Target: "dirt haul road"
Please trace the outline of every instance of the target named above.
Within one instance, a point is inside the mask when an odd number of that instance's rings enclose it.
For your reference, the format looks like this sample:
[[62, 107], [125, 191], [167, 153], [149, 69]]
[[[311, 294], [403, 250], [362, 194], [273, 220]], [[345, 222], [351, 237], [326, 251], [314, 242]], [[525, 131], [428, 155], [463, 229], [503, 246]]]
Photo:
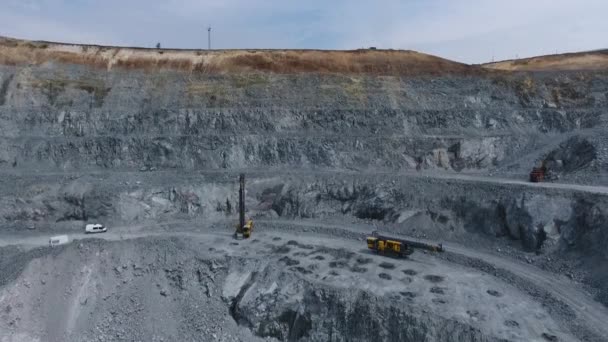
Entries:
[[[542, 304], [556, 321], [566, 327], [584, 340], [608, 340], [608, 327], [604, 324], [608, 319], [608, 309], [594, 301], [573, 282], [565, 277], [547, 272], [506, 257], [471, 249], [454, 243], [444, 243], [445, 256], [441, 255], [439, 257], [493, 276], [517, 288]], [[256, 229], [263, 234], [280, 233], [293, 238], [306, 236], [307, 240], [315, 236], [329, 236], [333, 239], [337, 238], [349, 240], [362, 241], [369, 232], [369, 226], [360, 224], [344, 225], [310, 221], [272, 220], [256, 220]], [[71, 240], [101, 239], [111, 241], [119, 241], [147, 237], [180, 237], [193, 239], [205, 235], [230, 236], [229, 232], [225, 229], [209, 231], [192, 228], [193, 224], [186, 221], [176, 221], [163, 224], [164, 227], [172, 226], [172, 232], [162, 230], [160, 226], [155, 227], [150, 225], [113, 227], [107, 234], [87, 234], [81, 233], [69, 234]], [[0, 241], [0, 247], [15, 245], [28, 249], [47, 245], [51, 235], [38, 234], [33, 236], [4, 236]], [[229, 221], [215, 225], [219, 227], [229, 227]]]
[[[525, 187], [576, 191], [593, 194], [608, 194], [608, 186], [592, 185], [585, 185], [555, 182], [544, 182], [534, 183], [524, 180], [513, 178], [496, 177], [477, 173], [451, 173], [425, 170], [424, 172], [408, 171], [398, 173], [390, 171], [342, 170], [303, 170], [297, 171], [280, 169], [281, 175], [350, 175], [373, 176], [407, 177], [462, 181], [467, 182], [478, 182], [503, 185], [513, 185]], [[209, 169], [210, 170], [197, 170], [197, 173], [203, 175], [214, 175], [231, 173], [236, 174], [245, 173], [251, 177], [259, 177], [276, 175], [277, 171], [259, 170], [251, 168], [246, 169], [231, 169], [230, 171]], [[61, 172], [33, 172], [30, 170], [20, 170], [19, 172], [11, 171], [0, 171], [0, 174], [25, 176], [27, 175], [38, 176], [42, 175], [47, 176], [67, 176], [71, 173]], [[91, 175], [89, 176], [115, 174], [131, 174], [136, 175], [142, 173], [130, 170], [118, 171], [105, 171], [94, 171], [73, 173], [74, 176]], [[146, 175], [163, 174], [170, 174], [174, 171], [147, 171]]]

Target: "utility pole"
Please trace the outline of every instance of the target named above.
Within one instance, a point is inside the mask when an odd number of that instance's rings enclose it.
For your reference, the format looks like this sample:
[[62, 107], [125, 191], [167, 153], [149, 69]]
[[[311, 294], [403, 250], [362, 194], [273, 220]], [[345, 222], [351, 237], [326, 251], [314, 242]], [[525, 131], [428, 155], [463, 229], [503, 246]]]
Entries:
[[207, 29], [208, 33], [208, 50], [212, 49], [211, 48], [211, 28], [210, 25]]

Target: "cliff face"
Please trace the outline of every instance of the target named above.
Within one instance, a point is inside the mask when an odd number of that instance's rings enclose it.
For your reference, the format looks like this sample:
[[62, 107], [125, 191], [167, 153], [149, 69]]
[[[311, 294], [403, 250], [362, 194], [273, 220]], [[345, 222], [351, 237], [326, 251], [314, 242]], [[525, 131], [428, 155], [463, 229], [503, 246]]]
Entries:
[[471, 233], [494, 237], [507, 236], [521, 241], [526, 250], [542, 249], [546, 241], [555, 241], [558, 247], [593, 254], [599, 251], [595, 242], [606, 241], [606, 229], [599, 220], [605, 216], [605, 191], [558, 184], [534, 186], [525, 183], [531, 168], [544, 162], [559, 182], [607, 186], [608, 139], [605, 134], [608, 103], [608, 77], [600, 72], [554, 72], [515, 74], [487, 70], [413, 52], [391, 51], [163, 51], [79, 46], [2, 40], [0, 46], [0, 118], [1, 224], [7, 228], [80, 227], [82, 221], [130, 222], [199, 217], [213, 220], [225, 216], [236, 201], [235, 175], [245, 171], [253, 182], [247, 197], [253, 214], [270, 217], [305, 217], [348, 216], [400, 224], [406, 230], [417, 224], [419, 229], [439, 237], [466, 238]]
[[[543, 162], [565, 182], [603, 185], [608, 183], [605, 174], [608, 144], [605, 137], [608, 78], [599, 73], [508, 74], [488, 71], [413, 52], [389, 51], [178, 51], [125, 49], [2, 40], [0, 47], [0, 170], [7, 175], [3, 222], [84, 220], [95, 217], [130, 221], [139, 217], [116, 205], [136, 192], [141, 195], [128, 206], [154, 206], [146, 192], [160, 192], [149, 188], [139, 178], [155, 179], [152, 183], [164, 186], [162, 206], [190, 196], [170, 195], [181, 186], [198, 186], [185, 175], [208, 173], [266, 172], [276, 176], [287, 173], [330, 172], [334, 176], [344, 172], [414, 176], [446, 176], [479, 175], [525, 180], [530, 169]], [[191, 215], [203, 203], [226, 202], [199, 191], [195, 205], [186, 205]], [[74, 179], [95, 172], [105, 179], [124, 178], [122, 185], [81, 178], [76, 185]], [[165, 216], [149, 208], [147, 217]], [[48, 179], [42, 188], [35, 184], [44, 177]], [[175, 204], [175, 211], [183, 212], [183, 204]], [[230, 194], [231, 188], [218, 193]]]
[[[219, 169], [271, 167], [318, 167], [336, 169], [391, 169], [436, 168], [457, 171], [508, 167], [510, 171], [526, 173], [534, 160], [518, 167], [517, 162], [523, 157], [543, 157], [529, 154], [531, 149], [556, 150], [564, 140], [582, 130], [591, 132], [602, 127], [606, 98], [603, 88], [607, 83], [603, 77], [570, 75], [566, 78], [518, 76], [484, 76], [408, 77], [359, 74], [275, 74], [271, 73], [205, 74], [165, 70], [154, 73], [137, 70], [102, 70], [76, 65], [67, 65], [49, 62], [39, 66], [2, 66], [0, 75], [1, 167], [11, 170], [18, 167], [68, 170], [99, 169], [138, 169], [144, 167], [179, 169]], [[603, 141], [591, 133], [590, 144], [597, 152], [582, 167], [604, 165]]]

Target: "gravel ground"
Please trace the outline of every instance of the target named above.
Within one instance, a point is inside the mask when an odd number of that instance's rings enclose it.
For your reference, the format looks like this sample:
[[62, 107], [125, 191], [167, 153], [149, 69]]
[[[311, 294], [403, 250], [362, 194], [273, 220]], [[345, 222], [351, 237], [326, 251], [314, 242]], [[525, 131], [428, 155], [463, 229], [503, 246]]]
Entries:
[[[126, 231], [86, 238], [58, 248], [36, 247], [1, 247], [0, 251], [10, 257], [27, 261], [20, 264], [5, 263], [2, 270], [4, 285], [0, 291], [0, 306], [5, 309], [0, 324], [6, 331], [2, 337], [9, 340], [74, 341], [132, 340], [155, 341], [175, 339], [227, 341], [265, 339], [323, 341], [331, 334], [337, 340], [354, 338], [372, 339], [371, 333], [388, 340], [392, 331], [405, 339], [460, 341], [469, 340], [511, 340], [524, 341], [555, 337], [562, 341], [576, 340], [601, 341], [592, 326], [574, 323], [578, 313], [534, 282], [509, 269], [502, 269], [490, 263], [451, 252], [435, 255], [419, 251], [406, 259], [392, 259], [371, 254], [366, 249], [358, 229], [311, 222], [304, 225], [260, 222], [252, 240], [234, 242], [229, 233], [213, 230], [185, 229], [183, 233], [162, 231], [147, 237]], [[339, 325], [344, 320], [364, 321], [372, 325], [364, 333], [353, 326]], [[394, 318], [411, 324], [409, 328], [398, 329], [390, 324]], [[365, 317], [356, 312], [367, 307]], [[395, 303], [400, 303], [398, 313], [393, 312]], [[344, 305], [352, 309], [337, 310]], [[62, 315], [48, 315], [59, 311]]]

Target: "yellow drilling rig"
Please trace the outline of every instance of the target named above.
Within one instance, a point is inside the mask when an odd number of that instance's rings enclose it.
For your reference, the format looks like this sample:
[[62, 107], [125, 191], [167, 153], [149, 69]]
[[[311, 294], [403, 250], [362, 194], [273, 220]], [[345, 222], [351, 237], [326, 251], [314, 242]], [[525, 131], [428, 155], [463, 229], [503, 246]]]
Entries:
[[245, 220], [245, 175], [241, 174], [239, 178], [240, 182], [239, 195], [239, 222], [237, 226], [236, 225], [236, 230], [234, 235], [235, 239], [248, 239], [251, 235], [254, 228], [254, 224], [252, 219]]
[[435, 245], [413, 240], [390, 237], [380, 235], [377, 231], [373, 231], [371, 235], [367, 237], [367, 244], [369, 249], [377, 253], [386, 255], [387, 254], [403, 257], [412, 254], [414, 250], [414, 248], [428, 250], [434, 252], [443, 252], [444, 250], [442, 244]]

